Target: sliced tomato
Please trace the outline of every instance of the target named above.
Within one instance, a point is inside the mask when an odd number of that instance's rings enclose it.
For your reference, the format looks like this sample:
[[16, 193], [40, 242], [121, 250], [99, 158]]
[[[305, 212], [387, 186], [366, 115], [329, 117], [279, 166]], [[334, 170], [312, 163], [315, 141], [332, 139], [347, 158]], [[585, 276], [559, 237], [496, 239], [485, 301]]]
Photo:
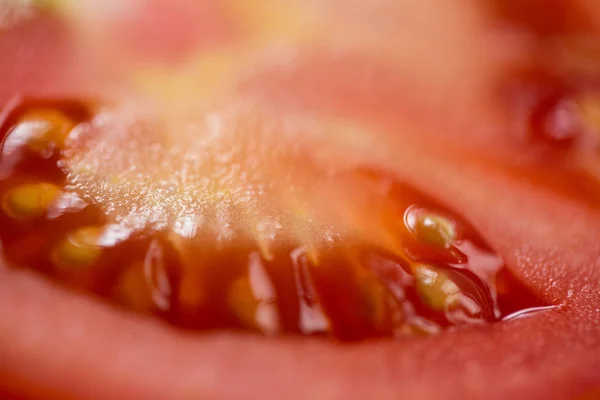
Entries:
[[[469, 2], [374, 4], [355, 0], [344, 6], [331, 0], [305, 4], [307, 23], [316, 26], [336, 9], [341, 22], [317, 44], [301, 32], [285, 30], [284, 53], [292, 58], [280, 60], [267, 51], [227, 50], [219, 62], [236, 64], [222, 79], [230, 84], [212, 88], [210, 99], [200, 96], [200, 109], [247, 106], [261, 110], [252, 121], [235, 115], [226, 121], [257, 131], [260, 141], [269, 140], [274, 121], [290, 115], [312, 124], [320, 134], [297, 138], [300, 145], [324, 155], [325, 164], [373, 167], [416, 188], [471, 223], [519, 280], [551, 307], [524, 318], [444, 333], [436, 337], [398, 341], [389, 339], [345, 345], [315, 338], [264, 338], [236, 333], [189, 334], [163, 326], [153, 319], [127, 313], [48, 282], [35, 273], [3, 267], [0, 271], [0, 388], [32, 398], [257, 398], [511, 398], [545, 398], [568, 399], [592, 395], [600, 383], [600, 276], [597, 225], [600, 221], [594, 179], [587, 181], [563, 162], [563, 151], [549, 150], [550, 166], [539, 159], [539, 146], [514, 139], [513, 128], [526, 130], [535, 107], [547, 100], [538, 96], [540, 85], [514, 70], [531, 67], [526, 35], [497, 33], [488, 9]], [[38, 40], [64, 48], [73, 38], [56, 17], [45, 16], [34, 22], [16, 24], [0, 40], [0, 69], [15, 79], [0, 89], [3, 104], [24, 91], [42, 95], [73, 94], [73, 79], [80, 76], [83, 83], [107, 78], [85, 64], [67, 63], [78, 51], [46, 54]], [[168, 93], [119, 75], [118, 86], [127, 88], [112, 103], [118, 115], [130, 115], [131, 96], [140, 105], [142, 124], [164, 114], [167, 123], [191, 110], [170, 108]], [[132, 128], [99, 131], [101, 139], [86, 150], [101, 149], [102, 140], [109, 147], [96, 161], [116, 164], [98, 165], [85, 185], [89, 188], [131, 154], [139, 165], [153, 165], [144, 153], [114, 145]], [[509, 114], [495, 95], [514, 80], [518, 98], [534, 98], [533, 105], [518, 110], [519, 101], [509, 102]], [[288, 174], [291, 166], [264, 153], [274, 177]], [[330, 198], [340, 209], [359, 204], [360, 192], [350, 199], [333, 192]], [[161, 79], [188, 101], [190, 93], [159, 72], [153, 79]], [[482, 61], [473, 49], [485, 50], [499, 48], [499, 60]], [[314, 176], [311, 170], [301, 169], [289, 183]], [[18, 53], [20, 46], [40, 49], [27, 59]], [[419, 22], [430, 21], [437, 29], [422, 29]], [[143, 147], [149, 134], [132, 141]], [[187, 141], [189, 134], [163, 138]], [[558, 74], [559, 82], [570, 82], [570, 76]], [[189, 70], [177, 69], [189, 82]], [[242, 18], [244, 28], [257, 27]], [[522, 110], [525, 120], [511, 117]], [[104, 90], [91, 91], [102, 98]]]

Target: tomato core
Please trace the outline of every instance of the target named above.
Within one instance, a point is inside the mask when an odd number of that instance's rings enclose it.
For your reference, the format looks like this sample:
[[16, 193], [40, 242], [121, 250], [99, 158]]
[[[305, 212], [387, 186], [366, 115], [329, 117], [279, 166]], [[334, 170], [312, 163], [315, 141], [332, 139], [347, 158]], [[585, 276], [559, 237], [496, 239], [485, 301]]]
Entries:
[[[382, 337], [404, 337], [436, 334], [445, 329], [496, 322], [515, 312], [542, 304], [513, 277], [501, 260], [467, 221], [410, 186], [381, 171], [365, 166], [325, 172], [316, 161], [302, 158], [309, 167], [284, 179], [295, 184], [298, 175], [318, 183], [314, 188], [300, 187], [289, 192], [273, 191], [279, 174], [259, 174], [247, 163], [240, 166], [264, 181], [265, 193], [249, 192], [247, 201], [262, 211], [270, 203], [278, 211], [265, 210], [227, 226], [231, 234], [218, 236], [199, 222], [210, 215], [186, 216], [195, 230], [181, 229], [181, 215], [172, 215], [179, 224], [156, 223], [132, 227], [110, 213], [100, 199], [69, 183], [69, 154], [79, 151], [79, 142], [91, 139], [78, 128], [88, 125], [95, 115], [83, 102], [23, 101], [4, 114], [0, 152], [0, 194], [3, 206], [0, 216], [0, 236], [8, 262], [15, 267], [33, 269], [75, 290], [91, 293], [116, 306], [157, 317], [177, 327], [196, 330], [243, 329], [268, 334], [326, 335], [343, 341]], [[270, 236], [253, 235], [265, 215], [282, 217]], [[122, 189], [117, 196], [126, 197], [131, 177], [124, 174], [110, 183]], [[313, 221], [321, 217], [337, 221], [328, 228]], [[217, 208], [235, 194], [224, 193], [215, 200]], [[328, 198], [324, 204], [313, 191]], [[235, 180], [226, 187], [235, 193]], [[236, 210], [248, 210], [243, 202]], [[280, 197], [292, 199], [282, 204]]]

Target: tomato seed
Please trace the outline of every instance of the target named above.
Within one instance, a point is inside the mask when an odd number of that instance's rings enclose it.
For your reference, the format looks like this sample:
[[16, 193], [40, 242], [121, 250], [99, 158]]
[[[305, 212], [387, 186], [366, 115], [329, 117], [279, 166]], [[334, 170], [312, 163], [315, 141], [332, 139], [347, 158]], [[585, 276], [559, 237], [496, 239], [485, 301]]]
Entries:
[[6, 215], [17, 220], [31, 220], [45, 216], [48, 212], [49, 208], [59, 197], [61, 191], [56, 185], [49, 183], [43, 182], [39, 183], [23, 184], [9, 190], [3, 197], [2, 208]]

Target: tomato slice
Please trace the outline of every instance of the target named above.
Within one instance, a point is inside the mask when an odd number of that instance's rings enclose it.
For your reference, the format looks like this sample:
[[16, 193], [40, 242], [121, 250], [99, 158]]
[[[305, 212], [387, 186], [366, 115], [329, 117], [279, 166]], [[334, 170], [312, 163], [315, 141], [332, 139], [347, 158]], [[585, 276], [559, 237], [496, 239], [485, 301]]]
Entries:
[[[504, 44], [507, 54], [522, 55], [523, 39], [496, 39], [482, 10], [473, 5], [374, 6], [354, 0], [340, 14], [341, 28], [356, 25], [357, 16], [366, 11], [373, 17], [359, 31], [366, 39], [354, 47], [336, 29], [320, 51], [299, 31], [285, 32], [298, 57], [290, 63], [266, 61], [266, 69], [240, 68], [242, 77], [226, 76], [235, 83], [224, 90], [217, 85], [213, 102], [202, 99], [200, 109], [230, 105], [247, 98], [268, 118], [256, 118], [255, 132], [271, 129], [289, 113], [316, 126], [322, 135], [305, 135], [290, 142], [329, 156], [316, 159], [332, 167], [366, 165], [395, 182], [401, 181], [445, 210], [454, 210], [461, 227], [473, 225], [475, 243], [487, 242], [517, 278], [550, 307], [519, 319], [449, 332], [425, 339], [385, 340], [348, 345], [296, 337], [268, 339], [237, 333], [191, 335], [157, 324], [156, 320], [123, 312], [52, 284], [29, 271], [9, 269], [0, 270], [1, 340], [0, 386], [33, 397], [111, 398], [129, 396], [145, 398], [242, 398], [249, 397], [284, 398], [400, 398], [503, 398], [512, 396], [566, 398], [592, 393], [599, 382], [599, 274], [596, 233], [589, 230], [600, 218], [594, 199], [594, 182], [589, 192], [582, 190], [578, 175], [562, 163], [544, 168], [525, 144], [515, 150], [503, 112], [486, 89], [510, 75], [510, 64], [481, 65], [470, 54], [469, 45]], [[131, 137], [135, 130], [104, 129], [79, 130], [81, 142], [66, 142], [64, 161], [68, 184], [82, 183], [83, 193], [101, 195], [100, 182], [111, 178], [129, 153], [142, 169], [141, 179], [159, 180], [166, 172], [135, 151], [155, 144], [153, 133]], [[179, 279], [160, 268], [183, 252], [159, 234], [124, 250], [131, 263], [113, 293], [121, 303], [140, 312], [163, 313], [173, 294], [161, 282]], [[88, 211], [37, 232], [31, 238], [57, 238], [45, 273], [57, 266], [88, 265], [91, 261], [114, 266], [112, 259], [97, 251], [98, 226], [131, 214], [131, 208], [106, 207], [125, 195], [117, 190], [115, 196]], [[457, 61], [446, 75], [432, 64], [420, 75], [421, 61], [409, 62], [411, 51], [376, 45], [371, 39], [394, 32], [399, 9], [415, 17], [430, 15], [443, 26], [462, 26], [475, 36], [471, 41], [456, 33], [445, 42], [423, 41], [444, 61], [444, 43], [451, 43]], [[381, 213], [383, 200], [354, 171], [324, 190], [336, 207], [314, 199], [309, 208], [360, 219], [359, 228], [372, 225], [364, 210]], [[387, 330], [388, 314], [377, 307], [386, 296], [367, 296], [371, 314], [384, 316], [380, 325], [344, 313], [364, 301], [362, 295], [342, 296], [320, 296], [321, 312], [338, 317], [333, 323], [337, 337], [360, 332], [356, 326]], [[45, 209], [65, 183], [58, 178], [60, 185], [22, 186], [4, 207], [20, 221]], [[406, 235], [447, 246], [453, 231], [447, 220], [429, 214], [419, 217], [423, 226], [408, 225]], [[343, 291], [366, 281], [347, 267], [340, 276], [318, 269], [312, 279]], [[105, 294], [105, 287], [96, 287], [97, 275], [58, 273], [57, 280]], [[439, 106], [445, 90], [460, 90], [455, 78], [470, 65], [474, 73], [456, 103]], [[86, 111], [73, 113], [52, 105], [53, 110], [33, 113], [55, 122], [89, 117]], [[305, 178], [308, 186], [322, 170], [311, 165], [313, 155], [299, 154], [309, 166], [291, 174], [290, 183]], [[248, 300], [248, 280], [235, 280], [231, 304], [240, 304], [243, 317]], [[151, 294], [144, 291], [138, 280], [140, 250], [150, 267]], [[238, 249], [217, 256], [186, 247], [184, 254], [230, 263]], [[69, 93], [68, 70], [47, 72], [51, 84]], [[35, 239], [7, 258], [37, 256]], [[457, 287], [479, 285], [477, 276], [463, 274], [460, 282], [447, 274]], [[55, 150], [62, 145], [60, 128], [44, 132]], [[269, 171], [284, 164], [266, 152], [259, 152]], [[312, 17], [340, 5], [331, 0], [305, 14]], [[101, 154], [88, 172], [80, 155]], [[1, 90], [6, 99], [28, 86], [24, 83]], [[553, 171], [578, 183], [565, 184], [546, 178]], [[153, 99], [141, 107], [162, 107], [173, 99]], [[189, 308], [178, 308], [172, 318], [188, 321]], [[291, 275], [276, 275], [278, 268], [266, 269], [284, 286]], [[339, 120], [358, 134], [336, 134]], [[191, 305], [203, 299], [193, 290], [183, 298]], [[331, 43], [351, 47], [331, 57]], [[262, 291], [259, 305], [270, 305], [269, 290]], [[297, 329], [291, 312], [283, 318], [291, 330]], [[488, 157], [484, 150], [498, 145], [499, 157]], [[475, 299], [488, 298], [485, 291], [472, 291]], [[505, 121], [494, 129], [487, 129], [489, 121]], [[161, 112], [135, 119], [146, 123]], [[115, 148], [113, 165], [102, 165], [110, 160], [110, 147]], [[394, 57], [376, 57], [382, 48]], [[157, 136], [168, 139], [185, 140], [186, 136]], [[273, 176], [290, 172], [287, 164]], [[244, 57], [225, 56], [226, 61], [248, 59]], [[31, 40], [15, 32], [17, 42]], [[128, 110], [118, 98], [117, 111]], [[323, 265], [340, 264], [334, 256]], [[124, 152], [128, 137], [135, 146]], [[39, 154], [39, 140], [29, 153]], [[413, 95], [400, 87], [419, 88]], [[410, 253], [419, 260], [419, 245]], [[63, 242], [56, 234], [71, 232]], [[211, 173], [213, 164], [198, 169]], [[132, 185], [131, 175], [125, 175], [127, 185]], [[400, 75], [398, 65], [410, 73]], [[284, 151], [284, 159], [297, 160]], [[116, 259], [123, 263], [123, 252]]]

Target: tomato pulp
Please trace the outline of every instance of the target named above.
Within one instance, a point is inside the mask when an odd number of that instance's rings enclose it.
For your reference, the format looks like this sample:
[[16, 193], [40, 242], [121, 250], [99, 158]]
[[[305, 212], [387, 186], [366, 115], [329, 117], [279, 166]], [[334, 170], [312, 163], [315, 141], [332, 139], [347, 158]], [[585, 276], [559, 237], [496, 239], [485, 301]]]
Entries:
[[[290, 24], [266, 24], [273, 3], [239, 15], [222, 9], [226, 30], [216, 30], [209, 41], [190, 42], [189, 48], [203, 50], [182, 63], [180, 53], [166, 65], [153, 59], [164, 52], [138, 52], [128, 60], [125, 49], [137, 46], [136, 35], [98, 57], [125, 59], [126, 68], [98, 72], [68, 33], [79, 20], [67, 12], [62, 18], [75, 24], [67, 27], [49, 17], [9, 29], [4, 43], [37, 43], [32, 31], [54, 29], [55, 52], [42, 47], [34, 56], [44, 60], [42, 72], [16, 52], [7, 75], [49, 76], [32, 88], [43, 100], [26, 97], [6, 107], [3, 125], [2, 238], [6, 260], [11, 266], [1, 291], [6, 309], [1, 328], [18, 352], [7, 343], [3, 376], [12, 391], [103, 398], [125, 393], [135, 396], [242, 398], [252, 391], [261, 397], [392, 398], [399, 396], [439, 398], [529, 396], [568, 398], [589, 392], [598, 382], [598, 277], [596, 237], [590, 228], [598, 218], [593, 146], [594, 120], [582, 105], [580, 77], [527, 57], [533, 46], [518, 29], [546, 32], [531, 21], [524, 24], [489, 17], [503, 14], [473, 4], [373, 5], [357, 1], [344, 8], [333, 1], [304, 5]], [[379, 338], [346, 346], [313, 338], [266, 339], [239, 333], [205, 332], [205, 328], [328, 335], [340, 340]], [[158, 316], [176, 326], [204, 331], [192, 336], [79, 295], [82, 289], [129, 309]], [[487, 324], [522, 308], [552, 306], [525, 319]], [[494, 44], [499, 59], [482, 60], [471, 52]], [[29, 89], [25, 80], [2, 91], [6, 99]], [[419, 19], [436, 21], [437, 35], [423, 35]], [[94, 41], [106, 22], [99, 20], [81, 35]], [[123, 354], [121, 364], [107, 372], [106, 353]], [[101, 102], [88, 103], [89, 93], [72, 96], [74, 81]], [[339, 28], [323, 23], [334, 9], [338, 12]], [[53, 278], [60, 288], [26, 271], [33, 269]], [[443, 328], [453, 328], [433, 338], [414, 338]], [[105, 79], [120, 90], [96, 88]], [[542, 33], [536, 44], [554, 42]], [[414, 57], [430, 53], [431, 63]], [[137, 34], [149, 28], [132, 24]], [[499, 20], [513, 28], [498, 30]], [[68, 376], [81, 369], [76, 383]], [[413, 18], [398, 25], [402, 14]]]

